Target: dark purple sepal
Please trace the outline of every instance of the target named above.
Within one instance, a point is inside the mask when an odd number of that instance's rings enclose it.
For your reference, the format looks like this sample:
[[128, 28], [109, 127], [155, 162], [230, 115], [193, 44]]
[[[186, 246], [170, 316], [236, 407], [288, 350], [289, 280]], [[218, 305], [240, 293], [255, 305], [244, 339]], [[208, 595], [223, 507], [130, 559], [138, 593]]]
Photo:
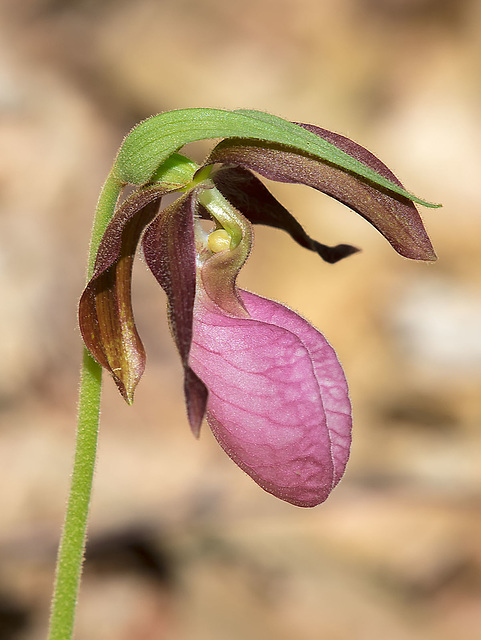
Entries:
[[325, 261], [332, 264], [360, 250], [350, 245], [342, 244], [332, 247], [320, 243], [310, 237], [292, 214], [274, 197], [260, 180], [250, 171], [239, 166], [222, 168], [211, 176], [217, 187], [230, 202], [253, 224], [261, 224], [286, 231], [299, 245], [317, 253]]
[[157, 213], [161, 197], [172, 189], [159, 185], [142, 189], [130, 195], [116, 211], [102, 238], [98, 251], [93, 275], [82, 294], [79, 305], [79, 323], [84, 342], [95, 359], [111, 373], [122, 395], [128, 403], [132, 403], [134, 390], [145, 368], [145, 351], [135, 326], [131, 300], [131, 279], [133, 260], [140, 237], [146, 225], [150, 223]]
[[[398, 253], [412, 259], [435, 260], [436, 256], [417, 209], [410, 200], [373, 184], [364, 179], [334, 165], [311, 156], [297, 152], [287, 147], [253, 140], [237, 139], [229, 139], [221, 142], [212, 150], [207, 162], [233, 164], [256, 172], [268, 179], [280, 182], [305, 184], [331, 196], [360, 214], [382, 233]], [[356, 143], [347, 138], [312, 125], [301, 124], [301, 126], [331, 143], [388, 179], [402, 186], [398, 179], [378, 158]]]
[[196, 257], [194, 227], [194, 218], [196, 211], [196, 191], [191, 191], [168, 207], [150, 224], [144, 235], [142, 245], [145, 259], [154, 276], [167, 294], [168, 302], [168, 312], [170, 327], [184, 367], [184, 388], [188, 415], [192, 431], [198, 436], [205, 411], [208, 393], [205, 386], [189, 366], [189, 355], [191, 346], [194, 303], [196, 288]]

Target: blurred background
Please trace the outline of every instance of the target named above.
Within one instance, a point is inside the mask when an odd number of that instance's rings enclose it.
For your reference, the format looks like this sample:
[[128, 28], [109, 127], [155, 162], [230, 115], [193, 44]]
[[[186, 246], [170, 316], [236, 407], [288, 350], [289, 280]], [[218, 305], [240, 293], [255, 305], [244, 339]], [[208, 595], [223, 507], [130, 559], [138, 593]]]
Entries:
[[[148, 366], [132, 408], [127, 406], [106, 377], [88, 550], [77, 620], [76, 640], [372, 640], [472, 640], [481, 638], [481, 257], [480, 245], [481, 104], [481, 2], [474, 0], [196, 0], [70, 0], [3, 0], [0, 11], [0, 479], [0, 639], [37, 640], [45, 637], [57, 542], [63, 516], [73, 452], [81, 345], [75, 311], [83, 285], [90, 227], [98, 193], [123, 136], [138, 121], [160, 111], [193, 106], [260, 109], [346, 134], [381, 157], [413, 193], [445, 207], [421, 212], [439, 257], [437, 264], [417, 264], [398, 256], [367, 222], [323, 195], [299, 186], [269, 185], [313, 237], [327, 244], [351, 243], [363, 251], [332, 267], [296, 245], [279, 231], [258, 228], [253, 256], [241, 275], [241, 286], [290, 305], [320, 328], [337, 350], [350, 383], [354, 412], [354, 442], [346, 476], [325, 505], [304, 511], [265, 494], [224, 455], [205, 426], [199, 442], [190, 435], [183, 404], [181, 367], [165, 321], [165, 299], [140, 259], [136, 265], [134, 295], [137, 322], [148, 352]], [[198, 161], [211, 145], [201, 142], [190, 149]]]

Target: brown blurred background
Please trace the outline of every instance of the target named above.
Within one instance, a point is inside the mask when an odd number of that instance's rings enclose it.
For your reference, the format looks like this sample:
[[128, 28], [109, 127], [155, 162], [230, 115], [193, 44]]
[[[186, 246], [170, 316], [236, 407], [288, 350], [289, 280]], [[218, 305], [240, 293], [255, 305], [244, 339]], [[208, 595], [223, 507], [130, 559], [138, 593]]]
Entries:
[[[148, 353], [148, 370], [129, 409], [106, 378], [87, 561], [78, 614], [76, 640], [372, 640], [472, 640], [481, 638], [481, 299], [480, 202], [481, 2], [474, 0], [197, 0], [71, 0], [3, 0], [0, 11], [0, 281], [2, 300], [0, 319], [0, 639], [39, 640], [45, 635], [55, 556], [73, 454], [80, 341], [75, 308], [83, 285], [87, 245], [96, 198], [123, 135], [139, 120], [163, 110], [194, 106], [259, 109], [347, 134], [380, 156], [413, 192], [445, 208], [421, 211], [440, 259], [435, 265], [416, 264], [398, 256], [368, 223], [326, 197], [302, 187], [272, 185], [274, 192], [321, 243], [353, 243], [364, 251], [332, 267], [298, 247], [279, 231], [257, 229], [255, 250], [240, 280], [244, 287], [287, 303], [319, 327], [338, 350], [350, 383], [355, 416], [353, 454], [344, 479], [325, 505], [309, 510], [294, 508], [264, 493], [222, 453], [205, 426], [199, 443], [189, 433], [183, 405], [180, 365], [166, 325], [164, 297], [140, 260], [135, 271], [135, 312]], [[209, 144], [193, 146], [192, 155], [199, 160]]]

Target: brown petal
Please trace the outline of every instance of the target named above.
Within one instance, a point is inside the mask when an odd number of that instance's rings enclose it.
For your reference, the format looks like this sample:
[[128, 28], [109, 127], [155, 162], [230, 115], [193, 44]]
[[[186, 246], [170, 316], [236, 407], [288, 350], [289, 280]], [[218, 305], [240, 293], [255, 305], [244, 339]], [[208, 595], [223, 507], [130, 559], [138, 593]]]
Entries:
[[121, 393], [128, 403], [132, 403], [134, 390], [144, 370], [145, 364], [145, 351], [135, 326], [131, 300], [131, 277], [133, 261], [139, 239], [145, 226], [150, 223], [157, 213], [161, 198], [169, 189], [159, 185], [134, 192], [116, 211], [102, 238], [97, 255], [94, 272], [81, 297], [79, 307], [79, 324], [85, 344], [96, 360], [111, 373]]
[[153, 221], [145, 232], [142, 245], [145, 259], [154, 276], [165, 291], [168, 298], [168, 311], [171, 330], [184, 366], [184, 388], [188, 415], [192, 431], [198, 435], [205, 412], [207, 400], [207, 390], [205, 386], [189, 366], [189, 356], [192, 338], [193, 315], [196, 286], [196, 256], [194, 230], [194, 218], [196, 207], [196, 191], [191, 191], [168, 207]]
[[350, 245], [342, 244], [332, 247], [320, 243], [310, 237], [292, 214], [280, 203], [276, 199], [256, 176], [249, 171], [240, 167], [222, 168], [212, 176], [213, 181], [226, 198], [252, 223], [265, 225], [284, 230], [301, 246], [317, 253], [327, 262], [334, 263], [360, 250]]
[[[415, 206], [410, 200], [385, 189], [373, 185], [366, 180], [349, 172], [309, 155], [296, 152], [287, 147], [264, 143], [254, 140], [232, 139], [223, 141], [214, 148], [207, 161], [209, 163], [224, 163], [237, 165], [252, 170], [269, 179], [281, 182], [306, 184], [333, 197], [360, 214], [378, 229], [401, 255], [414, 259], [435, 260], [436, 256]], [[363, 147], [343, 136], [325, 130], [315, 126], [302, 124], [303, 127], [325, 139], [383, 176], [402, 186], [400, 182], [382, 162]]]

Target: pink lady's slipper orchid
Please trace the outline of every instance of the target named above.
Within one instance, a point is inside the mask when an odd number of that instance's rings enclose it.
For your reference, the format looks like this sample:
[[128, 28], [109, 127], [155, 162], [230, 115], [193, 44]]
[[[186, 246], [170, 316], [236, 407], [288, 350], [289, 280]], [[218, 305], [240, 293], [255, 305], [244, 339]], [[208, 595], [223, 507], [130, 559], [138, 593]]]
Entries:
[[[351, 435], [351, 411], [346, 381], [335, 352], [323, 336], [304, 319], [285, 306], [237, 288], [236, 278], [251, 249], [252, 223], [282, 228], [297, 242], [332, 264], [358, 250], [346, 244], [328, 248], [309, 237], [299, 223], [270, 193], [253, 172], [271, 180], [306, 184], [338, 199], [372, 223], [401, 255], [414, 259], [435, 260], [435, 254], [414, 204], [408, 198], [380, 187], [344, 169], [289, 147], [252, 139], [221, 140], [200, 168], [181, 156], [175, 157], [192, 168], [190, 181], [152, 180], [135, 191], [118, 207], [101, 241], [93, 275], [80, 300], [80, 327], [87, 347], [98, 362], [110, 371], [124, 398], [130, 403], [145, 366], [145, 353], [134, 323], [130, 294], [132, 263], [141, 236], [145, 261], [167, 295], [170, 326], [183, 364], [186, 405], [191, 428], [198, 435], [204, 415], [219, 443], [229, 456], [265, 490], [286, 501], [299, 506], [315, 506], [326, 499], [343, 474], [349, 454]], [[347, 138], [310, 125], [301, 125], [394, 183], [403, 186], [378, 158]], [[180, 197], [164, 209], [160, 208], [161, 197], [170, 192], [178, 192]], [[211, 220], [216, 228], [208, 232], [204, 220]]]

